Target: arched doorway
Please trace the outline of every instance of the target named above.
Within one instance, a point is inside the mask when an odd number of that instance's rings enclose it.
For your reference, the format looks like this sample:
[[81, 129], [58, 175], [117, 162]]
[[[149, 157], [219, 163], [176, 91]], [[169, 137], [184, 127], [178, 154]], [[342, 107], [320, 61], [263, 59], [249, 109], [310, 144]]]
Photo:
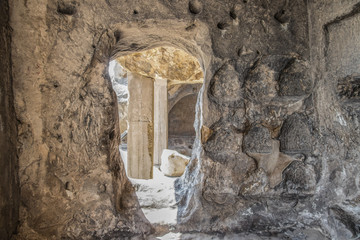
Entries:
[[[175, 198], [174, 182], [183, 172], [191, 156], [191, 146], [195, 137], [194, 121], [195, 117], [195, 108], [198, 93], [203, 83], [203, 72], [196, 58], [177, 48], [164, 46], [119, 57], [110, 62], [109, 73], [113, 88], [117, 96], [119, 115], [119, 124], [121, 135], [120, 153], [125, 164], [128, 176], [135, 187], [140, 204], [145, 215], [159, 229], [169, 228], [177, 224], [177, 206]], [[178, 131], [182, 134], [179, 139], [190, 139], [187, 144], [187, 152], [173, 147], [168, 151], [168, 135]], [[182, 112], [181, 117], [174, 121], [171, 111], [175, 109], [175, 113]], [[161, 163], [166, 160], [166, 164]]]

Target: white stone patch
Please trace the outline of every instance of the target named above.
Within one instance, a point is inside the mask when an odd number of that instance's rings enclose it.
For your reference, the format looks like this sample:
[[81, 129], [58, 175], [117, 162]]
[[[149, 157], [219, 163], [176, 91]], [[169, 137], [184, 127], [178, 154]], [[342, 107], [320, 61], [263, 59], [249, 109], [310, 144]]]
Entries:
[[190, 158], [187, 156], [181, 154], [176, 151], [167, 149], [164, 149], [161, 156], [161, 165], [160, 169], [166, 176], [177, 177], [181, 176], [184, 173], [186, 166], [189, 162]]
[[179, 240], [183, 238], [181, 236], [183, 235], [180, 233], [175, 233], [171, 232], [161, 237], [157, 237], [157, 239], [164, 240]]
[[176, 225], [177, 221], [177, 207], [175, 197], [174, 183], [177, 178], [166, 177], [157, 167], [153, 167], [153, 179], [147, 180], [130, 178], [130, 180], [134, 186], [136, 190], [136, 194], [138, 198], [141, 207], [146, 217], [152, 224], [170, 225]]
[[[167, 225], [172, 226], [177, 224], [177, 207], [175, 197], [174, 183], [177, 178], [165, 176], [159, 169], [158, 167], [153, 167], [153, 179], [146, 180], [140, 179], [129, 178], [135, 189], [142, 210], [147, 219], [153, 224]], [[120, 149], [120, 153], [125, 165], [125, 170], [127, 163], [127, 151], [123, 149]], [[160, 238], [163, 239], [177, 239], [175, 238]]]
[[342, 115], [338, 112], [336, 114], [336, 118], [337, 122], [338, 122], [343, 126], [347, 126], [347, 124], [345, 120]]

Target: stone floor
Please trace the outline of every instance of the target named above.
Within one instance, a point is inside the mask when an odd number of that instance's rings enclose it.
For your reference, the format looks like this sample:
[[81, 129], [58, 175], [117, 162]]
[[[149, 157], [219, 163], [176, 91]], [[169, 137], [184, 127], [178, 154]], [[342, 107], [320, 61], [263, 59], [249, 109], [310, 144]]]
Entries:
[[[135, 188], [138, 199], [143, 212], [148, 220], [152, 223], [156, 230], [157, 234], [162, 235], [171, 231], [174, 230], [177, 222], [176, 218], [177, 216], [177, 207], [175, 197], [174, 183], [177, 178], [175, 177], [167, 177], [160, 171], [159, 166], [153, 166], [153, 179], [148, 180], [129, 178]], [[124, 146], [119, 150], [123, 159], [127, 159], [127, 152]]]

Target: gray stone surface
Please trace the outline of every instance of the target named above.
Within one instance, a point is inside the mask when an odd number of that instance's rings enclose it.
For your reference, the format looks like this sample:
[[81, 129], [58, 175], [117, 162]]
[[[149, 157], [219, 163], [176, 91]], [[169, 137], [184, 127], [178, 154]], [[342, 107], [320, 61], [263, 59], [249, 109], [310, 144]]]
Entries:
[[281, 145], [280, 150], [286, 153], [306, 153], [311, 152], [312, 148], [312, 142], [309, 119], [302, 115], [297, 114], [293, 114], [286, 119], [283, 124], [279, 138]]
[[[196, 134], [192, 158], [183, 176], [176, 182], [178, 207], [177, 230], [185, 232], [201, 232], [199, 237], [207, 237], [206, 233], [241, 232], [254, 235], [293, 239], [355, 239], [359, 237], [359, 204], [360, 140], [359, 123], [360, 115], [357, 93], [359, 70], [359, 4], [357, 0], [339, 1], [335, 0], [295, 1], [274, 0], [228, 1], [213, 0], [169, 1], [162, 0], [140, 1], [110, 0], [66, 1], [24, 1], [11, 0], [10, 4], [11, 16], [15, 110], [18, 121], [18, 149], [21, 190], [20, 229], [17, 239], [104, 239], [129, 238], [134, 235], [148, 234], [152, 229], [141, 212], [132, 187], [126, 176], [118, 151], [119, 139], [118, 115], [115, 97], [107, 73], [108, 61], [119, 56], [162, 45], [169, 45], [180, 48], [196, 57], [204, 70], [204, 84], [200, 91], [194, 126]], [[266, 134], [252, 134], [254, 141], [264, 136], [271, 147], [260, 145], [247, 152], [246, 137], [253, 126], [261, 126]], [[350, 97], [350, 103], [343, 100]]]
[[244, 146], [243, 148], [245, 152], [260, 153], [271, 153], [272, 148], [270, 132], [265, 128], [261, 126], [255, 126], [250, 129], [250, 130], [246, 135], [244, 138]]

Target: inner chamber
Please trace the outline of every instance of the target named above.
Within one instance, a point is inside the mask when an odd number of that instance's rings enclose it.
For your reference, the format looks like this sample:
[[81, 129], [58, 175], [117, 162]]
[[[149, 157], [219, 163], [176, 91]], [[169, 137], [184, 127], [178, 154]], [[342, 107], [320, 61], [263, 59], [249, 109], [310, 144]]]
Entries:
[[109, 73], [117, 97], [121, 138], [120, 152], [125, 165], [127, 174], [136, 189], [140, 204], [145, 215], [152, 224], [171, 226], [176, 224], [177, 205], [175, 200], [174, 183], [175, 179], [182, 175], [190, 158], [195, 137], [194, 123], [195, 119], [195, 109], [197, 101], [197, 96], [204, 80], [203, 72], [197, 59], [185, 52], [176, 48], [163, 46], [129, 55], [122, 56], [110, 62]]

